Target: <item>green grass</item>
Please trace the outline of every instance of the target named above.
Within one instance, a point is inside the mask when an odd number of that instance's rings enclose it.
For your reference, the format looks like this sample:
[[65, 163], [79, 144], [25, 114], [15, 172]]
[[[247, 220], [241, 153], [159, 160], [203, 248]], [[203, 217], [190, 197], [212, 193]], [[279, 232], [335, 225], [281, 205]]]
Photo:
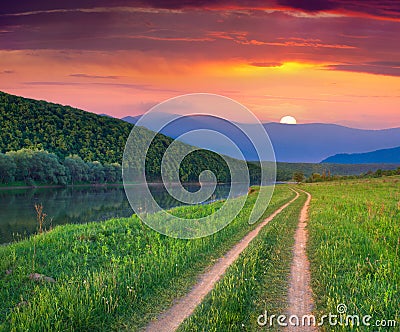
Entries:
[[[174, 299], [186, 293], [195, 282], [197, 275], [210, 265], [252, 229], [256, 226], [247, 224], [250, 207], [257, 195], [249, 196], [244, 208], [234, 221], [221, 231], [208, 237], [194, 240], [182, 240], [166, 237], [144, 226], [136, 217], [110, 220], [105, 222], [82, 225], [70, 225], [60, 226], [49, 232], [0, 248], [0, 330], [13, 331], [86, 331], [135, 330], [144, 325], [172, 303]], [[294, 196], [286, 186], [277, 186], [271, 202], [265, 215], [270, 213]], [[36, 283], [27, 277], [33, 272], [39, 273], [55, 278], [56, 284]], [[217, 209], [223, 203], [218, 202], [196, 208], [196, 213], [206, 215]], [[194, 210], [189, 207], [181, 207], [174, 210], [175, 214], [190, 217]], [[6, 275], [5, 270], [12, 270], [12, 274]]]
[[[307, 185], [303, 187], [313, 195], [311, 206], [309, 226], [310, 236], [308, 253], [310, 258], [312, 277], [312, 286], [315, 294], [316, 310], [319, 315], [331, 312], [336, 315], [336, 306], [343, 302], [348, 308], [347, 313], [353, 315], [372, 315], [371, 327], [361, 326], [353, 330], [366, 331], [376, 331], [380, 328], [372, 326], [377, 319], [397, 319], [397, 332], [400, 325], [400, 176], [377, 179], [361, 180]], [[335, 330], [348, 330], [349, 327], [326, 327], [326, 331]]]
[[234, 264], [229, 267], [226, 273], [213, 290], [196, 310], [181, 326], [178, 331], [255, 331], [265, 329], [257, 326], [257, 318], [267, 310], [269, 316], [273, 314], [277, 315], [286, 313], [287, 307], [287, 298], [288, 280], [292, 258], [292, 249], [294, 242], [294, 233], [298, 224], [299, 213], [306, 199], [305, 193], [301, 195], [297, 200], [284, 210], [262, 229], [257, 237], [249, 245]]

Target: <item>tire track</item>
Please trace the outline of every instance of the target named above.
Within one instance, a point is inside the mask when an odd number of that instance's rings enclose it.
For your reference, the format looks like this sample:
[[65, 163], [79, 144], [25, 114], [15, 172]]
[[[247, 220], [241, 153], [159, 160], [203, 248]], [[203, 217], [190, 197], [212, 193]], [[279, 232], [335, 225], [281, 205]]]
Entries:
[[219, 281], [227, 269], [239, 256], [247, 247], [252, 240], [257, 236], [261, 229], [265, 226], [287, 207], [295, 201], [300, 195], [297, 191], [293, 190], [296, 194], [294, 198], [280, 207], [276, 210], [243, 238], [211, 267], [208, 271], [199, 276], [199, 280], [189, 293], [180, 299], [156, 319], [150, 322], [146, 329], [147, 332], [171, 332], [176, 330], [184, 320], [190, 316], [208, 293], [213, 289], [215, 284]]
[[310, 284], [311, 280], [310, 273], [310, 266], [306, 251], [306, 249], [308, 238], [308, 232], [306, 227], [308, 219], [308, 210], [312, 196], [307, 192], [300, 190], [307, 195], [307, 199], [302, 209], [300, 214], [298, 227], [295, 234], [295, 242], [293, 251], [294, 255], [291, 267], [291, 272], [289, 281], [288, 304], [289, 302], [288, 317], [295, 315], [299, 318], [300, 324], [299, 326], [289, 326], [287, 331], [317, 331], [317, 328], [313, 326], [302, 326], [302, 317], [305, 315], [311, 315], [314, 307], [313, 297]]

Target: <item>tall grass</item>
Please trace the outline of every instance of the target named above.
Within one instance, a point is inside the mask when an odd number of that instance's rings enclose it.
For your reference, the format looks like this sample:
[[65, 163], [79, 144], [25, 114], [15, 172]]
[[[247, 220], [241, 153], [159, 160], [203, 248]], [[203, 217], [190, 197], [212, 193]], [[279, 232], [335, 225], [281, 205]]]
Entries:
[[[208, 237], [194, 240], [182, 240], [166, 237], [142, 225], [136, 216], [123, 219], [113, 219], [105, 222], [82, 225], [67, 225], [57, 227], [50, 232], [33, 236], [29, 239], [0, 248], [0, 329], [14, 331], [87, 331], [136, 330], [171, 304], [173, 300], [187, 292], [196, 280], [196, 275], [202, 271], [224, 253], [256, 225], [248, 225], [247, 220], [256, 196], [251, 194], [244, 208], [234, 221], [221, 231]], [[222, 203], [217, 202], [212, 204], [198, 207], [181, 207], [174, 210], [177, 215], [190, 216], [206, 215], [218, 209]], [[266, 214], [270, 213], [294, 196], [286, 187], [278, 185]], [[52, 277], [57, 281], [55, 283], [35, 282], [28, 277], [33, 272]], [[35, 253], [35, 271], [32, 271], [32, 258]], [[7, 270], [12, 272], [8, 275], [3, 272]]]
[[[371, 326], [354, 326], [354, 330], [365, 331], [379, 331], [380, 327], [374, 325], [376, 320], [397, 320], [397, 332], [400, 328], [400, 256], [399, 252], [400, 232], [400, 177], [385, 177], [384, 178], [308, 185], [304, 188], [313, 195], [310, 213], [309, 231], [310, 229], [309, 255], [311, 260], [312, 284], [315, 295], [317, 313], [321, 315], [328, 312], [337, 313], [336, 306], [341, 303], [347, 305], [347, 314], [363, 316], [372, 315]], [[324, 327], [326, 331], [335, 330], [349, 330], [349, 326]]]

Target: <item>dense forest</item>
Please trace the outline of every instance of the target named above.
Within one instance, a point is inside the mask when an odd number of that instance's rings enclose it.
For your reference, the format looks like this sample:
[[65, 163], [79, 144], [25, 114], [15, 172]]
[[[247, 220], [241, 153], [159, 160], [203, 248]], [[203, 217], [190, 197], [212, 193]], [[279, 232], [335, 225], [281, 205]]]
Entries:
[[[59, 185], [70, 185], [90, 183], [94, 184], [109, 183], [118, 183], [122, 182], [122, 168], [120, 164], [114, 163], [86, 162], [76, 155], [71, 155], [65, 158], [59, 157], [53, 153], [50, 153], [44, 150], [37, 150], [25, 148], [17, 151], [10, 151], [4, 154], [0, 152], [0, 184], [15, 184], [38, 185], [44, 184]], [[218, 155], [209, 151], [200, 150], [189, 154], [184, 159], [179, 168], [179, 174], [181, 182], [198, 182], [200, 173], [204, 170], [209, 169], [216, 175], [217, 181], [226, 183], [230, 182], [230, 171], [224, 160]], [[160, 173], [161, 165], [161, 159], [150, 155], [146, 163], [146, 177], [149, 182], [161, 182], [161, 177]], [[257, 183], [259, 176], [259, 167], [249, 164], [249, 170], [252, 183]], [[234, 161], [239, 167], [247, 165], [242, 161]]]
[[0, 152], [16, 151], [25, 148], [42, 149], [55, 154], [59, 157], [64, 158], [70, 155], [78, 155], [85, 161], [97, 161], [103, 163], [121, 163], [122, 155], [126, 140], [132, 128], [132, 125], [117, 119], [100, 116], [74, 108], [51, 103], [24, 98], [0, 92], [0, 121], [2, 128], [0, 136]]
[[108, 163], [103, 164], [97, 161], [91, 162], [86, 162], [76, 155], [69, 156], [62, 160], [56, 155], [43, 150], [22, 149], [17, 151], [10, 151], [5, 154], [0, 153], [0, 184], [7, 184], [17, 183], [29, 185], [42, 184], [63, 185], [72, 184], [70, 185], [85, 183], [114, 183], [121, 182], [121, 166], [117, 163], [108, 164]]
[[[2, 129], [0, 136], [0, 183], [22, 182], [28, 184], [43, 184], [108, 183], [120, 182], [122, 157], [126, 142], [133, 125], [118, 119], [101, 116], [70, 107], [16, 96], [0, 92], [0, 122]], [[213, 152], [205, 150], [198, 150], [189, 154], [182, 162], [179, 169], [180, 180], [184, 182], [197, 182], [199, 174], [204, 170], [209, 169], [215, 174], [218, 182], [230, 182], [230, 173], [227, 165], [222, 157]], [[146, 158], [146, 176], [149, 181], [161, 181], [160, 169], [163, 155], [174, 139], [157, 133], [149, 149]], [[253, 184], [258, 182], [260, 175], [260, 167], [254, 164], [235, 161], [248, 167]], [[139, 140], [151, 134], [146, 128], [140, 128]], [[182, 143], [177, 145], [182, 151], [189, 150], [189, 146]], [[134, 152], [140, 150], [140, 141], [132, 148]], [[130, 160], [134, 166], [136, 160]]]

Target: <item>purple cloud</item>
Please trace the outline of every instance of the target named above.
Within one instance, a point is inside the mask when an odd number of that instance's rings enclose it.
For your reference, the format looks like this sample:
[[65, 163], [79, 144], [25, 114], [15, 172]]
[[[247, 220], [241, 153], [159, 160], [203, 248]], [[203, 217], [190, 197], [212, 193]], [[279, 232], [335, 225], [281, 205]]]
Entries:
[[4, 2], [0, 9], [0, 14], [36, 13], [46, 11], [88, 9], [97, 8], [136, 7], [171, 9], [181, 9], [202, 8], [222, 10], [227, 9], [285, 9], [290, 8], [307, 12], [338, 11], [350, 16], [359, 15], [368, 15], [379, 18], [380, 17], [385, 18], [400, 19], [400, 2], [396, 0], [388, 0], [384, 1], [378, 0], [271, 0], [267, 1], [249, 0], [245, 1], [235, 0], [233, 1], [223, 0], [136, 0], [132, 1], [128, 0], [115, 0], [111, 1], [103, 0], [98, 0], [94, 2], [91, 0], [80, 0], [58, 1], [40, 0], [34, 1], [24, 0]]
[[99, 79], [119, 79], [120, 77], [121, 76], [110, 75], [106, 76], [96, 75], [92, 75], [80, 73], [76, 73], [78, 74], [71, 74], [68, 76], [82, 78]]
[[382, 61], [376, 61], [362, 64], [345, 64], [329, 65], [324, 68], [331, 70], [349, 71], [356, 72], [367, 73], [379, 75], [400, 76], [400, 62]]
[[283, 6], [287, 6], [296, 9], [313, 12], [318, 11], [322, 11], [334, 9], [340, 7], [340, 3], [336, 1], [324, 0], [308, 0], [304, 1], [300, 0], [278, 0], [277, 3]]

